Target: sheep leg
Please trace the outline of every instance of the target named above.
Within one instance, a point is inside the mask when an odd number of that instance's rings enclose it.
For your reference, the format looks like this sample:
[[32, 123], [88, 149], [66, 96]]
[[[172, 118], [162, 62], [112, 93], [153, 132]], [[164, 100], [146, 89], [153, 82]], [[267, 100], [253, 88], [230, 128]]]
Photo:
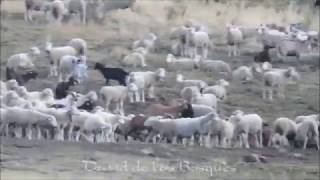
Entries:
[[139, 93], [140, 92], [135, 92], [134, 94], [135, 98], [135, 102], [140, 102]]
[[304, 139], [303, 149], [306, 149], [307, 144], [308, 140], [308, 136], [305, 136]]
[[245, 148], [249, 149], [248, 136], [248, 134], [246, 133], [242, 133], [241, 138], [242, 136], [242, 141], [244, 144]]
[[233, 47], [233, 56], [237, 56], [237, 46], [235, 44]]
[[319, 148], [319, 138], [318, 137], [320, 136], [316, 135], [315, 134], [314, 139], [315, 141], [317, 146], [317, 150], [319, 150], [320, 146]]
[[268, 88], [269, 101], [273, 101], [273, 89], [272, 88]]
[[154, 88], [152, 85], [149, 89], [148, 94], [149, 98], [153, 99], [154, 97], [155, 99], [154, 94]]
[[70, 125], [68, 132], [68, 141], [72, 141], [72, 134], [74, 126], [72, 125]]
[[266, 99], [266, 88], [264, 86], [262, 89], [262, 99]]
[[145, 103], [145, 97], [144, 90], [145, 89], [141, 90], [141, 97], [142, 103]]
[[79, 142], [80, 139], [81, 129], [77, 131], [75, 137], [75, 141], [78, 142]]
[[232, 48], [229, 44], [228, 47], [228, 56], [230, 57], [232, 55], [231, 52], [232, 51], [231, 48]]
[[207, 59], [208, 55], [208, 48], [204, 48], [203, 51], [203, 59]]
[[123, 115], [124, 115], [124, 103], [122, 99], [119, 104], [120, 104], [120, 114]]
[[28, 124], [26, 128], [26, 137], [29, 141], [30, 140], [32, 139], [32, 125], [30, 124]]
[[2, 123], [0, 127], [0, 135], [8, 136], [8, 125], [6, 123]]
[[41, 138], [41, 130], [39, 126], [36, 126], [37, 135], [37, 139], [40, 140]]

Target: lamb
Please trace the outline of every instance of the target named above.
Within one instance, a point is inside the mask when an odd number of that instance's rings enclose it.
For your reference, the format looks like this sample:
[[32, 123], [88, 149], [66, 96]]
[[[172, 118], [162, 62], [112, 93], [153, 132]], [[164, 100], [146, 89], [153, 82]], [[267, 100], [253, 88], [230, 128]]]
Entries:
[[50, 8], [50, 2], [48, 1], [31, 0], [25, 0], [25, 7], [24, 20], [27, 21], [32, 22], [33, 20], [32, 12], [35, 11], [43, 11], [46, 15]]
[[73, 47], [73, 48], [77, 50], [77, 53], [78, 55], [87, 56], [87, 52], [88, 50], [87, 46], [87, 42], [84, 40], [80, 38], [73, 38], [75, 39], [71, 39], [68, 44], [68, 45]]
[[65, 13], [66, 15], [66, 10], [64, 2], [61, 0], [53, 0], [50, 4], [50, 10], [51, 16], [55, 22], [59, 25], [60, 25], [63, 19], [64, 15]]
[[9, 80], [6, 82], [6, 86], [8, 91], [10, 90], [14, 91], [18, 89], [19, 85], [17, 81], [14, 79], [13, 80]]
[[[280, 138], [278, 139], [280, 143], [280, 147], [281, 146], [289, 145], [287, 143], [291, 142], [291, 144], [292, 144], [295, 138], [297, 130], [297, 124], [292, 120], [288, 118], [284, 117], [280, 117], [273, 122], [273, 135], [271, 136], [276, 136], [278, 133], [280, 136]], [[272, 137], [268, 144], [268, 146], [271, 146], [276, 144], [276, 139]]]
[[191, 103], [192, 99], [195, 95], [196, 94], [200, 93], [200, 89], [196, 86], [190, 86], [188, 87], [184, 87], [180, 92], [180, 97], [187, 101], [189, 103]]
[[109, 106], [111, 102], [115, 102], [116, 104], [116, 111], [119, 112], [121, 113], [119, 114], [124, 114], [124, 110], [123, 106], [124, 102], [128, 96], [128, 93], [137, 91], [137, 87], [135, 86], [127, 86], [129, 87], [121, 86], [105, 86], [100, 89], [99, 93], [105, 105], [105, 110], [108, 111], [109, 111]]
[[316, 120], [314, 121], [319, 122], [320, 121], [319, 118], [319, 114], [310, 114], [312, 115], [301, 116], [297, 116], [294, 121], [297, 123], [299, 123], [306, 120]]
[[[130, 77], [135, 77], [139, 76], [143, 77], [144, 81], [144, 89], [148, 91], [148, 98], [154, 98], [154, 87], [155, 83], [159, 81], [163, 81], [166, 75], [166, 72], [164, 68], [159, 68], [159, 69], [153, 72], [152, 71], [138, 72], [132, 72], [130, 73]], [[136, 79], [136, 80], [140, 78], [137, 78], [131, 79], [129, 78], [128, 82], [132, 82], [136, 84], [140, 84], [140, 83], [133, 81]]]
[[26, 72], [34, 69], [34, 61], [37, 56], [40, 55], [40, 51], [39, 48], [35, 47], [32, 47], [28, 53], [21, 53], [10, 56], [7, 61], [6, 70], [6, 75], [7, 80], [14, 78], [13, 74], [23, 74]]
[[75, 56], [77, 55], [77, 51], [74, 47], [70, 46], [64, 46], [56, 47], [52, 47], [52, 43], [47, 41], [45, 50], [46, 52], [46, 56], [50, 61], [50, 69], [49, 76], [58, 76], [57, 68], [59, 64], [60, 59], [64, 56], [66, 55]]
[[148, 88], [144, 86], [147, 84], [145, 83], [144, 78], [143, 76], [139, 76], [132, 74], [130, 74], [129, 79], [130, 82], [127, 84], [131, 86], [135, 86], [137, 87], [137, 91], [129, 97], [132, 99], [132, 102], [140, 102], [140, 98], [142, 103], [145, 103], [145, 90]]
[[193, 98], [192, 103], [195, 104], [199, 104], [206, 105], [215, 109], [218, 109], [217, 98], [215, 95], [211, 94], [195, 94], [195, 96]]
[[134, 52], [130, 54], [124, 57], [124, 58], [121, 62], [121, 64], [125, 66], [129, 66], [129, 67], [131, 66], [136, 68], [137, 67], [145, 67], [147, 66], [145, 62], [145, 59], [144, 54], [143, 54], [139, 52]]
[[120, 68], [110, 68], [106, 67], [102, 64], [100, 63], [96, 63], [94, 69], [99, 70], [102, 74], [106, 80], [106, 84], [108, 85], [109, 84], [109, 80], [111, 79], [115, 80], [119, 82], [119, 84], [124, 86], [126, 85], [126, 81], [129, 74], [129, 73], [124, 70]]
[[[193, 28], [189, 28], [187, 31], [187, 36], [189, 36], [190, 41], [189, 46], [192, 47], [191, 50], [191, 57], [193, 58], [197, 56], [198, 54], [198, 49], [201, 49], [202, 53], [202, 57], [203, 59], [207, 59], [208, 53], [208, 48], [211, 47], [211, 44], [209, 36], [207, 32], [201, 31], [195, 31], [195, 29]], [[193, 46], [190, 46], [191, 45]]]
[[182, 58], [176, 59], [172, 54], [168, 54], [166, 60], [167, 65], [170, 70], [190, 70], [197, 69], [198, 67], [198, 59]]
[[232, 79], [236, 81], [236, 82], [240, 82], [244, 83], [249, 82], [253, 80], [253, 75], [252, 68], [247, 66], [241, 66], [239, 67], [232, 72]]
[[295, 137], [295, 141], [302, 141], [303, 143], [303, 149], [306, 149], [307, 145], [308, 139], [314, 139], [316, 143], [317, 149], [318, 150], [320, 149], [319, 144], [319, 129], [318, 131], [319, 122], [318, 122], [313, 119], [306, 119], [301, 122], [297, 124], [296, 135]]
[[153, 33], [149, 33], [147, 36], [139, 40], [133, 42], [132, 49], [136, 49], [140, 47], [141, 47], [145, 48], [147, 52], [155, 52], [156, 46], [155, 48], [156, 44], [156, 40], [158, 39], [156, 35]]
[[11, 108], [6, 108], [6, 112], [4, 118], [3, 118], [0, 130], [1, 130], [1, 133], [5, 127], [6, 126], [10, 123], [14, 123], [17, 125], [23, 126], [27, 126], [27, 137], [28, 139], [32, 139], [32, 134], [31, 128], [33, 124], [37, 124], [37, 134], [38, 140], [41, 136], [40, 135], [40, 130], [39, 126], [47, 126], [55, 128], [57, 127], [57, 122], [55, 117], [39, 112], [35, 110], [28, 109], [24, 109], [19, 107], [9, 107]]
[[53, 92], [50, 88], [46, 88], [41, 91], [37, 91], [29, 92], [27, 90], [24, 86], [22, 86], [17, 89], [17, 94], [21, 97], [29, 101], [34, 101], [38, 100], [42, 102], [46, 105], [52, 105], [52, 104], [54, 101], [54, 96]]
[[230, 148], [232, 144], [232, 140], [234, 135], [234, 124], [231, 123], [231, 122], [224, 119], [219, 118], [221, 117], [217, 117], [215, 118], [214, 118], [211, 124], [211, 127], [209, 131], [209, 136], [214, 138], [214, 137], [216, 138], [214, 143], [214, 146], [218, 146], [218, 140], [217, 138], [220, 137], [220, 145], [225, 148]]
[[182, 88], [190, 86], [197, 86], [200, 90], [208, 86], [206, 82], [201, 80], [184, 79], [183, 75], [181, 74], [177, 74], [176, 79], [177, 83], [179, 83]]
[[221, 60], [201, 60], [200, 63], [200, 68], [205, 71], [208, 72], [212, 72], [220, 74], [222, 74], [227, 77], [230, 77], [232, 75], [232, 71], [230, 65], [227, 63]]
[[244, 146], [245, 148], [249, 148], [248, 137], [249, 133], [250, 134], [255, 136], [256, 147], [260, 148], [263, 146], [262, 143], [262, 135], [263, 119], [257, 114], [244, 114], [242, 111], [238, 110], [230, 117], [230, 121], [234, 126], [235, 130], [234, 131], [234, 138], [237, 138], [240, 134], [240, 146]]
[[228, 56], [231, 56], [232, 54], [231, 46], [232, 47], [233, 45], [233, 56], [241, 55], [240, 54], [240, 49], [239, 47], [241, 43], [242, 43], [244, 39], [243, 34], [240, 28], [236, 26], [229, 24], [226, 25], [227, 29], [227, 36], [228, 52]]
[[59, 82], [67, 82], [69, 78], [73, 75], [73, 72], [77, 64], [80, 59], [77, 57], [75, 56], [65, 55], [61, 57], [59, 64], [58, 70]]
[[285, 93], [285, 87], [287, 83], [287, 82], [293, 74], [294, 70], [291, 66], [287, 70], [283, 71], [268, 71], [263, 74], [263, 90], [262, 95], [263, 99], [266, 99], [266, 95], [268, 91], [269, 93], [269, 100], [272, 101], [273, 99], [273, 92], [274, 88], [277, 88], [278, 96], [282, 98], [285, 98], [284, 91]]
[[202, 93], [207, 94], [213, 94], [218, 98], [223, 101], [226, 100], [227, 96], [227, 94], [226, 87], [229, 86], [229, 82], [225, 81], [224, 79], [220, 79], [219, 81], [218, 79], [217, 85], [207, 87], [203, 89]]
[[[88, 113], [89, 112], [80, 111], [74, 107], [72, 109], [72, 113], [71, 117], [72, 119], [69, 131], [70, 135], [75, 127], [79, 127], [80, 128], [78, 133], [76, 136], [75, 140], [78, 141], [81, 134], [87, 139], [92, 142], [98, 142], [98, 140], [96, 136], [93, 140], [89, 139], [91, 134], [92, 135], [97, 135], [98, 131], [102, 131], [102, 135], [106, 134], [105, 138], [106, 136], [107, 138], [110, 132], [111, 134], [112, 126], [110, 123], [105, 122], [103, 118], [100, 116], [96, 114]], [[85, 133], [89, 134], [89, 138], [86, 138], [88, 137], [83, 134]], [[102, 140], [104, 140], [103, 137]]]
[[199, 117], [207, 114], [211, 112], [215, 112], [216, 114], [216, 110], [211, 107], [205, 105], [197, 104], [191, 104], [193, 111], [193, 117]]
[[274, 29], [270, 29], [265, 25], [260, 25], [258, 28], [258, 32], [261, 36], [262, 43], [264, 47], [276, 48], [279, 43], [287, 37], [286, 33], [282, 32], [279, 31]]
[[66, 2], [66, 8], [68, 12], [68, 15], [79, 14], [80, 20], [83, 24], [86, 24], [87, 18], [87, 3], [91, 3], [84, 0], [69, 0], [64, 2]]
[[61, 99], [66, 97], [70, 88], [71, 87], [77, 85], [79, 83], [72, 75], [67, 82], [62, 82], [58, 83], [55, 89], [55, 98], [57, 99]]
[[19, 96], [15, 91], [9, 90], [3, 97], [3, 101], [4, 105], [9, 106], [7, 107], [19, 106], [21, 107], [25, 105], [29, 102], [21, 97], [19, 97]]

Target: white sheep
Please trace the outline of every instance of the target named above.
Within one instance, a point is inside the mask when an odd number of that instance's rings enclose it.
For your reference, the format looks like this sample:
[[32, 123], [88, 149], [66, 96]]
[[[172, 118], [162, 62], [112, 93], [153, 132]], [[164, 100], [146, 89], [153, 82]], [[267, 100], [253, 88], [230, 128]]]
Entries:
[[[100, 140], [96, 137], [97, 142], [101, 140], [101, 141], [105, 141], [104, 137], [109, 137], [109, 135], [112, 131], [112, 125], [104, 120], [102, 117], [96, 114], [90, 113], [84, 111], [80, 111], [74, 107], [72, 109], [72, 119], [69, 132], [70, 134], [73, 130], [75, 126], [80, 128], [76, 136], [75, 141], [79, 141], [80, 134], [90, 141], [93, 142], [92, 137], [92, 135], [97, 135], [98, 131], [102, 131]], [[88, 138], [84, 133], [89, 134]]]
[[237, 68], [238, 69], [233, 70], [232, 75], [232, 79], [236, 81], [236, 82], [240, 82], [245, 83], [250, 81], [253, 80], [253, 75], [252, 68], [247, 66], [241, 66]]
[[11, 90], [7, 92], [3, 97], [3, 101], [4, 105], [9, 106], [7, 107], [19, 106], [21, 107], [26, 105], [28, 102], [29, 104], [29, 102], [21, 97], [19, 97], [19, 96], [15, 91], [11, 91]]
[[318, 122], [320, 121], [319, 116], [319, 114], [311, 114], [309, 115], [305, 115], [297, 116], [294, 121], [297, 123], [299, 123], [305, 120], [316, 120], [314, 121]]
[[181, 97], [189, 103], [191, 103], [193, 99], [193, 98], [196, 94], [200, 94], [200, 90], [198, 86], [190, 86], [188, 87], [184, 87], [180, 92], [180, 97]]
[[77, 55], [77, 51], [74, 47], [70, 46], [66, 46], [52, 47], [52, 43], [47, 41], [45, 50], [46, 52], [46, 56], [49, 58], [50, 62], [50, 71], [49, 76], [58, 76], [57, 68], [59, 64], [60, 59], [64, 56], [66, 55], [75, 56]]
[[[215, 141], [213, 142], [214, 146], [218, 146], [219, 144], [219, 139], [218, 139], [220, 136], [220, 145], [225, 148], [230, 148], [232, 144], [232, 140], [234, 135], [234, 124], [233, 124], [229, 121], [226, 120], [219, 117], [215, 117], [210, 125], [209, 136], [213, 138], [214, 138]], [[212, 143], [212, 140], [211, 141]]]
[[317, 121], [313, 118], [308, 118], [310, 119], [306, 119], [297, 124], [296, 135], [295, 137], [295, 141], [302, 141], [303, 143], [303, 149], [306, 149], [308, 139], [314, 139], [318, 150], [320, 149], [319, 144], [319, 129], [318, 131], [319, 122]]
[[167, 67], [171, 70], [190, 70], [197, 69], [198, 67], [198, 63], [199, 59], [181, 58], [178, 59], [173, 56], [172, 54], [168, 54], [166, 60]]
[[244, 146], [245, 148], [249, 148], [248, 137], [249, 133], [255, 136], [256, 147], [261, 148], [262, 146], [262, 131], [263, 119], [257, 114], [244, 114], [242, 111], [238, 110], [230, 117], [230, 122], [233, 123], [234, 127], [234, 138], [238, 138], [239, 134], [240, 136], [240, 146]]
[[270, 29], [264, 25], [260, 25], [258, 28], [258, 32], [262, 41], [263, 46], [273, 47], [277, 47], [278, 44], [283, 40], [288, 37], [286, 34], [287, 33], [281, 32], [279, 31], [274, 29]]
[[220, 74], [222, 74], [227, 77], [230, 77], [232, 72], [231, 68], [229, 64], [221, 60], [202, 60], [198, 63], [200, 63], [200, 68], [203, 70], [207, 72], [212, 72]]
[[78, 55], [87, 56], [87, 52], [88, 50], [87, 46], [87, 42], [84, 40], [80, 38], [73, 38], [75, 39], [71, 39], [68, 43], [68, 45], [73, 47], [73, 48], [77, 50], [77, 53]]
[[124, 114], [124, 107], [123, 109], [124, 102], [128, 96], [128, 93], [131, 92], [136, 92], [137, 88], [138, 87], [131, 86], [125, 87], [127, 86], [105, 86], [100, 89], [99, 94], [100, 94], [105, 106], [105, 110], [108, 111], [109, 111], [109, 106], [112, 102], [116, 103], [116, 111], [119, 112], [121, 113], [119, 114]]
[[132, 86], [132, 87], [136, 86], [137, 88], [138, 89], [134, 92], [131, 92], [131, 94], [129, 94], [130, 102], [140, 102], [140, 99], [142, 103], [145, 103], [145, 90], [149, 87], [146, 87], [147, 84], [145, 82], [144, 76], [134, 75], [136, 74], [131, 74], [130, 73], [129, 78], [131, 82], [128, 83], [128, 86]]
[[[145, 90], [148, 91], [148, 98], [154, 98], [154, 87], [156, 83], [156, 82], [163, 81], [166, 76], [166, 72], [164, 68], [159, 68], [159, 69], [153, 72], [154, 71], [136, 72], [131, 72], [129, 76], [130, 77], [134, 77], [141, 76], [143, 77]], [[142, 84], [134, 81], [133, 81], [132, 82], [136, 84]], [[131, 81], [130, 79], [129, 81]]]
[[57, 25], [60, 25], [62, 21], [64, 16], [67, 12], [67, 10], [65, 6], [64, 1], [60, 0], [54, 0], [50, 3], [50, 7], [51, 17]]
[[155, 44], [157, 39], [158, 39], [156, 35], [153, 33], [149, 33], [147, 36], [139, 40], [133, 42], [132, 49], [136, 49], [140, 47], [142, 47], [146, 49], [148, 53], [149, 52], [155, 52], [156, 46], [155, 48], [156, 44]]
[[20, 86], [17, 90], [17, 94], [21, 97], [29, 101], [33, 101], [38, 100], [45, 104], [47, 106], [52, 105], [54, 101], [54, 95], [52, 89], [48, 88], [43, 89], [42, 91], [38, 91], [28, 92], [26, 88], [24, 86]]
[[2, 95], [6, 94], [8, 90], [7, 87], [6, 83], [0, 80], [0, 95]]
[[181, 74], [177, 74], [176, 79], [177, 83], [179, 83], [182, 88], [190, 86], [196, 86], [200, 89], [202, 89], [208, 86], [208, 85], [205, 81], [201, 80], [185, 79], [184, 80], [184, 76]]
[[192, 97], [191, 103], [192, 102], [194, 104], [199, 104], [206, 105], [215, 109], [218, 109], [217, 98], [214, 94], [202, 94], [198, 92], [195, 92]]
[[281, 118], [277, 118], [273, 123], [273, 128], [272, 126], [273, 134], [272, 136], [278, 137], [276, 136], [280, 135], [279, 138], [274, 138], [272, 137], [268, 143], [268, 146], [275, 146], [278, 140], [280, 144], [280, 146], [287, 146], [289, 141], [290, 140], [286, 138], [289, 136], [296, 134], [297, 128], [297, 123], [292, 120], [288, 118], [284, 117], [279, 117]]
[[21, 53], [10, 56], [7, 61], [7, 72], [9, 68], [9, 70], [12, 70], [17, 73], [22, 72], [21, 74], [27, 70], [33, 69], [34, 67], [34, 63], [35, 59], [39, 54], [40, 56], [40, 52], [39, 48], [35, 47], [32, 47], [28, 53]]
[[219, 79], [221, 80], [218, 80], [217, 84], [213, 86], [205, 87], [202, 92], [202, 93], [207, 94], [213, 94], [218, 98], [223, 101], [226, 100], [227, 96], [227, 92], [226, 87], [229, 86], [229, 82], [223, 79]]
[[6, 83], [7, 90], [10, 91], [8, 90], [13, 90], [13, 91], [17, 90], [19, 86], [18, 82], [14, 79], [10, 80], [9, 79]]
[[292, 67], [289, 67], [287, 70], [283, 71], [268, 71], [263, 74], [263, 82], [262, 95], [263, 99], [266, 99], [267, 93], [269, 93], [269, 98], [268, 98], [271, 102], [273, 99], [273, 92], [275, 89], [276, 88], [279, 97], [281, 98], [285, 98], [284, 91], [285, 93], [285, 87], [289, 80], [293, 75], [295, 71]]
[[32, 131], [31, 129], [33, 124], [37, 124], [37, 138], [39, 139], [41, 136], [40, 127], [38, 126], [49, 126], [55, 128], [56, 128], [58, 124], [57, 123], [56, 118], [50, 115], [45, 114], [37, 111], [36, 110], [26, 109], [19, 107], [8, 107], [10, 108], [6, 108], [6, 112], [4, 118], [3, 118], [0, 130], [1, 130], [1, 133], [5, 127], [6, 126], [10, 123], [15, 123], [16, 125], [25, 126], [27, 127], [27, 137], [28, 139], [32, 139]]
[[124, 57], [124, 58], [121, 62], [122, 65], [132, 67], [146, 67], [147, 65], [145, 61], [145, 55], [140, 52], [134, 52], [130, 54]]
[[216, 114], [216, 110], [211, 107], [205, 105], [197, 104], [192, 104], [193, 114], [194, 117], [199, 117], [207, 114], [211, 112], [215, 112]]
[[63, 56], [62, 56], [59, 63], [58, 72], [58, 78], [59, 82], [68, 82], [69, 78], [74, 74], [75, 67], [77, 66], [78, 62], [80, 59], [78, 57], [69, 55], [65, 55]]
[[[235, 56], [240, 55], [240, 47], [239, 47], [241, 43], [242, 43], [244, 39], [243, 34], [240, 28], [234, 25], [228, 24], [226, 25], [227, 29], [227, 36], [228, 52], [228, 56], [231, 56], [233, 54], [233, 56]], [[232, 48], [233, 45], [233, 53], [232, 52], [231, 48]]]
[[198, 49], [201, 49], [202, 53], [202, 55], [201, 55], [203, 59], [207, 59], [208, 54], [208, 50], [211, 45], [210, 39], [208, 33], [203, 31], [196, 31], [195, 28], [188, 28], [187, 33], [189, 40], [189, 47], [191, 51], [191, 57], [193, 58], [197, 56], [198, 54]]

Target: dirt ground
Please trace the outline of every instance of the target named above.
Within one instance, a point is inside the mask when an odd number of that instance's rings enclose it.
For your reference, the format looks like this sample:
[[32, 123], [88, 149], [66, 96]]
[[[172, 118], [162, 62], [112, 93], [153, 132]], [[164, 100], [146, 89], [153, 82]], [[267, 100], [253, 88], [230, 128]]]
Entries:
[[[162, 144], [156, 145], [138, 143], [100, 144], [46, 141], [1, 138], [1, 179], [117, 179], [238, 179], [298, 179], [319, 179], [319, 151], [311, 150], [302, 151], [298, 150], [290, 151], [265, 148], [259, 150], [223, 149], [211, 149], [200, 147], [186, 147]], [[10, 55], [21, 52], [26, 52], [31, 46], [37, 46], [43, 49], [49, 36], [54, 45], [62, 45], [72, 38], [80, 37], [86, 40], [89, 46], [88, 64], [89, 68], [89, 80], [82, 85], [74, 89], [84, 93], [90, 90], [98, 91], [104, 84], [104, 80], [100, 73], [93, 70], [94, 62], [104, 62], [107, 66], [120, 67], [119, 60], [129, 52], [133, 40], [139, 39], [148, 26], [139, 20], [146, 18], [140, 14], [133, 16], [131, 20], [126, 20], [127, 10], [116, 12], [108, 17], [108, 21], [103, 25], [96, 25], [82, 26], [78, 24], [69, 24], [59, 27], [44, 24], [41, 19], [33, 25], [24, 22], [21, 7], [21, 1], [12, 1], [2, 8], [1, 25], [1, 79], [4, 79], [6, 60]], [[219, 113], [224, 116], [229, 116], [232, 111], [240, 109], [247, 113], [257, 113], [267, 122], [272, 123], [277, 117], [284, 117], [293, 118], [298, 115], [305, 115], [319, 112], [319, 53], [315, 52], [311, 54], [303, 54], [300, 65], [296, 67], [301, 74], [301, 80], [298, 85], [289, 85], [286, 91], [286, 98], [282, 100], [276, 99], [273, 103], [263, 101], [261, 97], [261, 88], [259, 79], [247, 84], [236, 84], [231, 82], [228, 98], [225, 102], [219, 104]], [[252, 54], [260, 49], [257, 43], [252, 43], [252, 39], [248, 40], [242, 47], [242, 56], [229, 58], [226, 54], [227, 49], [223, 41], [223, 33], [216, 32], [212, 34], [212, 38], [216, 40], [214, 48], [210, 50], [209, 59], [222, 59], [231, 64], [233, 69], [241, 65], [247, 65], [253, 62]], [[155, 26], [151, 25], [147, 31], [155, 31], [160, 39], [158, 52], [146, 56], [148, 67], [142, 69], [125, 68], [129, 71], [144, 70], [154, 70], [161, 67], [166, 67], [165, 58], [169, 51], [170, 42], [168, 33], [172, 24], [161, 24], [161, 19], [155, 19]], [[158, 83], [155, 90], [158, 99], [150, 100], [145, 104], [125, 104], [125, 113], [140, 114], [151, 103], [163, 98], [167, 101], [178, 96], [179, 90], [175, 82], [176, 72], [169, 71], [165, 82]], [[40, 79], [30, 81], [26, 84], [27, 90], [40, 90], [47, 87], [54, 88], [57, 80], [53, 78], [47, 78], [48, 70], [48, 61], [43, 57], [39, 57], [36, 63], [37, 69], [40, 73]], [[188, 78], [201, 79], [212, 85], [222, 77], [215, 75], [194, 70], [190, 72], [181, 72]], [[244, 163], [242, 157], [253, 153], [267, 157], [267, 163]], [[283, 63], [274, 63], [274, 67], [281, 67], [296, 66], [296, 59], [287, 57]], [[144, 15], [151, 12], [153, 7], [148, 11], [144, 11]], [[159, 5], [159, 14], [161, 9]]]

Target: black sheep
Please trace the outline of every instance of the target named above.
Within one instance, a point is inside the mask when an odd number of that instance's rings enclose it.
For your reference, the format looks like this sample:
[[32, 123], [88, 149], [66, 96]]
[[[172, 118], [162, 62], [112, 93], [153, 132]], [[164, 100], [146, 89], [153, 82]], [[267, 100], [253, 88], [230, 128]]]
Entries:
[[188, 103], [187, 106], [188, 107], [181, 112], [181, 117], [186, 118], [193, 118], [194, 116], [194, 112], [191, 104]]
[[263, 51], [259, 52], [258, 54], [254, 56], [254, 61], [257, 62], [271, 62], [270, 54], [269, 53], [269, 49], [272, 47], [266, 46], [265, 45]]
[[129, 73], [120, 68], [110, 68], [106, 67], [102, 64], [100, 63], [96, 63], [94, 68], [95, 70], [99, 70], [103, 75], [106, 80], [106, 82], [107, 86], [109, 84], [109, 80], [113, 79], [114, 80], [118, 81], [120, 85], [126, 85], [126, 79], [129, 74]]
[[65, 98], [68, 94], [69, 89], [70, 87], [75, 85], [79, 83], [73, 76], [71, 77], [70, 77], [68, 82], [62, 82], [58, 83], [56, 88], [55, 91], [55, 98], [57, 99], [61, 99]]
[[23, 85], [27, 82], [32, 79], [36, 79], [36, 78], [38, 75], [38, 73], [34, 71], [29, 71], [23, 74], [16, 73], [13, 69], [7, 67], [6, 70], [6, 79], [8, 80], [15, 79], [18, 83], [19, 85]]

